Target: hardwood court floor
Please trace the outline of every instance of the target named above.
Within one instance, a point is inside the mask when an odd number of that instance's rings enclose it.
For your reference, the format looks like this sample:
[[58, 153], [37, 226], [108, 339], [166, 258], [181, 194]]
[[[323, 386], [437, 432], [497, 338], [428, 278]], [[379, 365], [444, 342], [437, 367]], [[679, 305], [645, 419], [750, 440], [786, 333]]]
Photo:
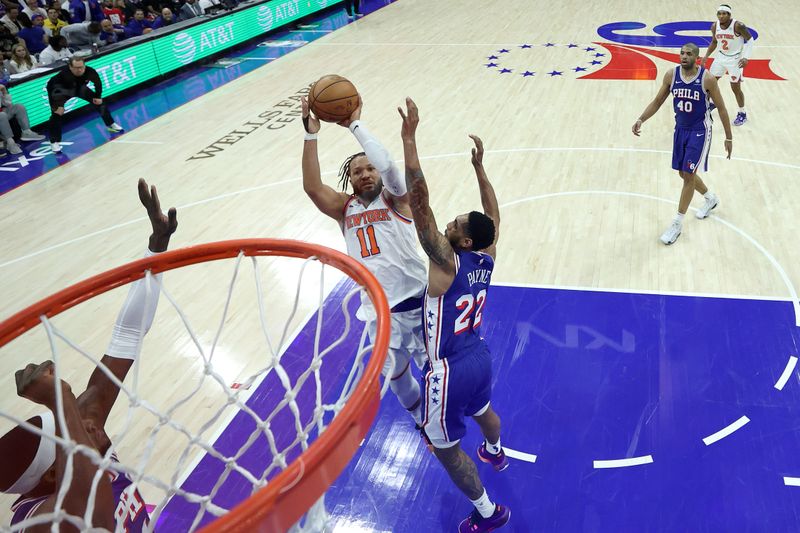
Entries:
[[[630, 134], [631, 125], [657, 91], [661, 75], [675, 64], [652, 57], [658, 71], [657, 80], [580, 80], [573, 68], [591, 62], [584, 48], [596, 46], [604, 55], [587, 73], [605, 68], [609, 58], [596, 29], [611, 22], [640, 21], [648, 27], [629, 34], [650, 35], [654, 25], [682, 20], [714, 20], [713, 4], [611, 1], [606, 3], [456, 0], [401, 0], [181, 107], [0, 198], [0, 291], [0, 316], [6, 316], [74, 282], [140, 256], [149, 231], [134, 189], [139, 176], [159, 186], [162, 204], [178, 206], [180, 226], [171, 247], [242, 237], [279, 237], [313, 241], [344, 250], [338, 227], [318, 212], [304, 194], [299, 180], [302, 134], [296, 99], [318, 76], [334, 72], [352, 79], [365, 99], [363, 119], [398, 159], [402, 156], [397, 109], [407, 95], [417, 100], [422, 118], [418, 140], [439, 224], [480, 205], [469, 159], [469, 132], [482, 136], [486, 147], [485, 164], [502, 205], [503, 230], [495, 281], [529, 285], [797, 299], [794, 287], [800, 284], [800, 253], [797, 246], [796, 200], [800, 195], [800, 160], [795, 149], [800, 113], [793, 104], [799, 93], [800, 65], [789, 0], [741, 3], [734, 14], [759, 32], [754, 58], [767, 59], [784, 81], [749, 79], [744, 84], [750, 121], [734, 131], [734, 158], [725, 161], [718, 117], [707, 182], [722, 200], [713, 218], [687, 221], [678, 243], [666, 248], [657, 240], [674, 213], [681, 182], [669, 167], [673, 121], [670, 101], [646, 124], [641, 139]], [[202, 375], [202, 365], [179, 320], [163, 301], [142, 358], [140, 393], [163, 406], [192, 388]], [[170, 274], [166, 285], [186, 310], [205, 346], [212, 344], [233, 266], [229, 263]], [[262, 365], [253, 355], [261, 341], [253, 297], [242, 288], [216, 357], [225, 381], [238, 381]], [[118, 291], [67, 314], [58, 324], [94, 354], [101, 354], [124, 294]], [[25, 417], [38, 409], [14, 395], [13, 370], [50, 357], [44, 336], [28, 335], [3, 351], [2, 407]], [[340, 161], [359, 148], [349, 132], [335, 125], [323, 125], [319, 147], [324, 179], [334, 186]], [[298, 269], [280, 262], [262, 264], [263, 275], [272, 282], [271, 307], [279, 317], [287, 316]], [[213, 410], [225, 398], [218, 388], [203, 384], [181, 419], [195, 431], [203, 422], [193, 414]], [[65, 376], [79, 389], [92, 369], [89, 361], [65, 354]], [[168, 463], [182, 453], [184, 442], [160, 439], [155, 456]], [[120, 447], [121, 457], [136, 457], [148, 425], [144, 423]], [[300, 317], [319, 305], [317, 285], [310, 281], [302, 291]], [[111, 430], [121, 428], [127, 406], [118, 402]], [[721, 84], [728, 111], [736, 110], [730, 87]], [[512, 73], [485, 66], [495, 54]], [[144, 487], [149, 502], [158, 498], [158, 489]], [[280, 121], [263, 122], [275, 110], [281, 110]]]

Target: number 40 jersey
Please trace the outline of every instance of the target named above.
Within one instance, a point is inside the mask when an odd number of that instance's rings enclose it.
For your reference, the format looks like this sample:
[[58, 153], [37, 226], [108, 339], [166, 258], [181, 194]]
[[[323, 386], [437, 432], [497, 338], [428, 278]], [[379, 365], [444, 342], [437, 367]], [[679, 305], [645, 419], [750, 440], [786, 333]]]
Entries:
[[[384, 191], [366, 207], [355, 196], [351, 197], [345, 205], [342, 227], [348, 254], [362, 263], [379, 281], [387, 296], [390, 308], [411, 297], [420, 297], [423, 293], [427, 278], [426, 264], [418, 252], [416, 231], [413, 221], [395, 211], [385, 197], [388, 192]], [[362, 306], [357, 315], [360, 320], [375, 320], [376, 314], [368, 297], [362, 295]]]
[[449, 357], [458, 356], [476, 349], [483, 341], [479, 331], [482, 320], [482, 314], [494, 265], [494, 259], [486, 253], [458, 251], [454, 255], [456, 274], [451, 285], [443, 295], [436, 297], [426, 296], [423, 309], [426, 335], [426, 346], [429, 359], [432, 363]]

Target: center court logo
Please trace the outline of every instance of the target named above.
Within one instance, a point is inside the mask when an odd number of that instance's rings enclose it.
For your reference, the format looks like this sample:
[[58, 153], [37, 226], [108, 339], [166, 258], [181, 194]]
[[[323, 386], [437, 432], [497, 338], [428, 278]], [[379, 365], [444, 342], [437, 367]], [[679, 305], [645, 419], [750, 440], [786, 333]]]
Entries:
[[172, 47], [175, 58], [182, 64], [188, 64], [192, 62], [196, 53], [196, 45], [194, 39], [187, 32], [181, 32], [174, 39]]
[[257, 15], [257, 23], [264, 31], [268, 31], [272, 26], [274, 21], [272, 11], [266, 4], [258, 10]]

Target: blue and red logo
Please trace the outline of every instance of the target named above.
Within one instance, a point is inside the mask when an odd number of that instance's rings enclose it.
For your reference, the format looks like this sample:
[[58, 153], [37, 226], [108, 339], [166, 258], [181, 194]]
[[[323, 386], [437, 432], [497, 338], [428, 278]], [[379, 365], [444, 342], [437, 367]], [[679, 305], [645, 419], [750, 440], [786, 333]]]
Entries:
[[[665, 48], [678, 49], [688, 42], [693, 42], [702, 48], [708, 46], [711, 40], [711, 21], [680, 21], [661, 24], [653, 27], [650, 35], [630, 34], [648, 27], [642, 22], [615, 22], [601, 26], [597, 31], [599, 36], [611, 42], [600, 41], [585, 45], [573, 43], [561, 44], [550, 42], [539, 44], [525, 44], [493, 51], [484, 67], [495, 70], [498, 74], [511, 77], [538, 78], [570, 77], [575, 79], [628, 80], [655, 80], [659, 72], [653, 57], [676, 64], [680, 63], [679, 53], [661, 50]], [[745, 76], [751, 79], [774, 80], [785, 80], [771, 70], [770, 59], [751, 59], [744, 70]], [[754, 39], [758, 39], [758, 32], [749, 28]]]

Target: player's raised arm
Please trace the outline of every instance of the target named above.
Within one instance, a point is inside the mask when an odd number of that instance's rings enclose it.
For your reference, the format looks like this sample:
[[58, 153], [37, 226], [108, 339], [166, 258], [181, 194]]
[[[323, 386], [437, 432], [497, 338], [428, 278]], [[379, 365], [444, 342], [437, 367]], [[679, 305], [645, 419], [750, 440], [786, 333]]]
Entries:
[[348, 198], [347, 194], [339, 192], [322, 182], [317, 147], [317, 136], [320, 130], [320, 123], [319, 119], [311, 115], [307, 99], [304, 96], [301, 100], [302, 110], [302, 119], [306, 131], [302, 159], [303, 188], [307, 195], [321, 212], [339, 222], [343, 221], [343, 210]]
[[475, 144], [475, 146], [472, 150], [472, 161], [479, 187], [484, 214], [493, 220], [495, 229], [495, 237], [493, 243], [483, 251], [496, 258], [496, 245], [499, 239], [499, 233], [500, 219], [499, 206], [494, 189], [489, 180], [482, 162], [484, 151], [482, 140], [477, 135], [469, 135]]
[[406, 182], [409, 195], [409, 201], [416, 227], [417, 234], [423, 249], [430, 258], [431, 268], [436, 268], [449, 274], [455, 274], [455, 268], [452, 247], [446, 238], [438, 231], [434, 215], [430, 207], [428, 190], [426, 181], [420, 165], [416, 144], [415, 136], [416, 128], [419, 122], [418, 108], [410, 98], [406, 98], [407, 114], [400, 107], [398, 110], [403, 120], [401, 134], [404, 146], [404, 155], [406, 171]]
[[724, 129], [726, 137], [724, 143], [727, 154], [727, 158], [730, 159], [732, 151], [732, 131], [731, 124], [725, 104], [720, 92], [718, 83], [715, 77], [706, 71], [704, 75], [703, 84], [705, 89], [709, 94], [713, 103], [717, 106], [718, 113]]
[[637, 120], [633, 126], [632, 129], [634, 135], [639, 136], [641, 132], [641, 126], [659, 110], [669, 96], [674, 74], [674, 70], [670, 69], [665, 74], [662, 79], [662, 83], [658, 91], [656, 96], [645, 109], [641, 116]]
[[363, 104], [360, 95], [358, 107], [354, 110], [349, 119], [340, 123], [351, 131], [361, 146], [369, 161], [379, 172], [385, 189], [393, 196], [395, 200], [404, 203], [408, 203], [406, 182], [398, 167], [394, 162], [388, 150], [367, 128], [361, 120], [361, 115]]
[[[141, 350], [140, 342], [150, 329], [154, 318], [160, 294], [162, 273], [149, 278], [145, 277], [132, 283], [125, 302], [119, 314], [113, 330], [111, 341], [101, 363], [119, 382], [123, 382]], [[119, 394], [119, 386], [98, 366], [91, 375], [85, 391], [76, 399], [83, 417], [91, 420], [102, 429]], [[143, 178], [138, 181], [138, 193], [141, 202], [146, 209], [152, 228], [148, 246], [148, 255], [166, 251], [171, 237], [178, 225], [176, 209], [171, 207], [166, 215], [162, 212], [156, 186], [149, 187]]]

